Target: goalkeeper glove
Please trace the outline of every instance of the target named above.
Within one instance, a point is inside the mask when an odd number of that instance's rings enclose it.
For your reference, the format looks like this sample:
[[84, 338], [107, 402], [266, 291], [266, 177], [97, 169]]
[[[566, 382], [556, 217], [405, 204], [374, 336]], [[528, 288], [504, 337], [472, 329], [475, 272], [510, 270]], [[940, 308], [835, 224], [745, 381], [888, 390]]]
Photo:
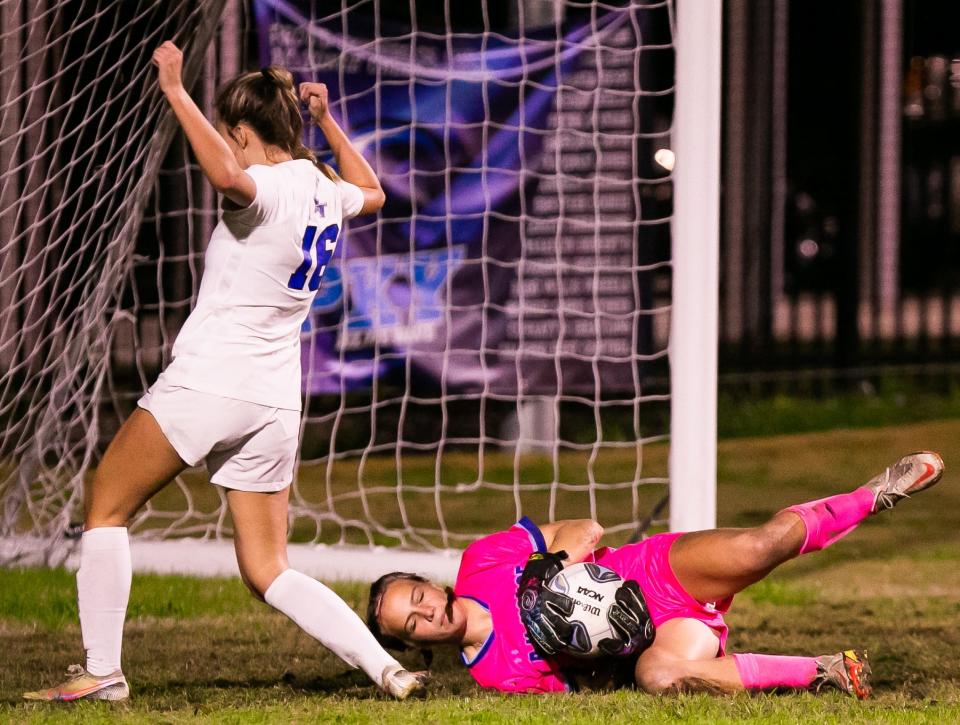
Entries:
[[532, 645], [543, 656], [551, 656], [564, 649], [568, 644], [571, 633], [571, 627], [565, 618], [573, 614], [574, 602], [569, 597], [546, 589], [544, 585], [563, 569], [563, 562], [567, 557], [566, 552], [536, 552], [529, 557], [520, 578], [517, 594], [520, 616]]
[[655, 630], [642, 593], [637, 582], [633, 580], [626, 580], [615, 592], [615, 603], [608, 608], [607, 619], [616, 637], [602, 639], [597, 646], [606, 654], [619, 657], [637, 653], [649, 647], [655, 637]]

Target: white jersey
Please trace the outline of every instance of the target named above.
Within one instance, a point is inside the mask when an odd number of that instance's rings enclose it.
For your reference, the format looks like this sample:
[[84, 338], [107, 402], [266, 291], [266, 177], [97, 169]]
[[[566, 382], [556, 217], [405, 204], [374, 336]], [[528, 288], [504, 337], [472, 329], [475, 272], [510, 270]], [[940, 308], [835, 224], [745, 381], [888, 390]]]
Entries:
[[208, 245], [197, 303], [174, 342], [173, 360], [162, 375], [168, 384], [276, 408], [301, 410], [300, 331], [326, 267], [334, 253], [344, 220], [358, 214], [363, 204], [362, 190], [346, 181], [331, 182], [310, 160], [293, 160], [271, 166], [255, 165], [245, 170], [256, 181], [256, 197], [250, 206], [239, 210], [225, 209]]

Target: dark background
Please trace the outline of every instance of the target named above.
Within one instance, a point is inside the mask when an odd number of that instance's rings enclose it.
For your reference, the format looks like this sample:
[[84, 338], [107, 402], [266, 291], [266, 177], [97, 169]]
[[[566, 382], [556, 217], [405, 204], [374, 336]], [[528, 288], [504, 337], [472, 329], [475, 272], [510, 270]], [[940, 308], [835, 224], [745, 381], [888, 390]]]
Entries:
[[[727, 0], [724, 5], [723, 129], [721, 197], [720, 388], [733, 395], [766, 396], [786, 392], [818, 395], [877, 386], [892, 378], [942, 390], [952, 385], [960, 328], [952, 309], [960, 266], [960, 180], [951, 181], [951, 158], [960, 158], [960, 112], [953, 113], [954, 96], [948, 71], [940, 106], [922, 99], [919, 116], [906, 114], [911, 66], [919, 58], [919, 89], [926, 92], [928, 58], [942, 54], [948, 63], [960, 52], [960, 36], [955, 38], [960, 5], [942, 0], [905, 0], [899, 7], [898, 134], [899, 227], [895, 230], [897, 267], [892, 327], [880, 333], [880, 295], [876, 279], [881, 250], [877, 246], [879, 148], [876, 136], [881, 117], [878, 69], [883, 61], [880, 20], [885, 4], [877, 0], [838, 3], [824, 0]], [[156, 306], [169, 328], [187, 313], [198, 276], [195, 257], [204, 242], [200, 223], [193, 224], [193, 241], [164, 227], [183, 223], [179, 218], [150, 217], [138, 247], [146, 260], [156, 260], [160, 237], [167, 242], [164, 305], [149, 296], [156, 266], [138, 266], [141, 310]], [[518, 23], [516, 2], [458, 3], [419, 0], [412, 20], [408, 3], [380, 3], [381, 28], [433, 32], [508, 32]], [[673, 59], [662, 53], [643, 67], [645, 87], [659, 87], [673, 79]], [[670, 213], [669, 184], [640, 184], [644, 207]], [[640, 243], [644, 255], [659, 259], [669, 246], [669, 236], [648, 230]], [[259, 56], [252, 18], [246, 17], [245, 66], [255, 68]], [[636, 174], [647, 179], [663, 173], [642, 151]], [[176, 143], [167, 158], [170, 168], [183, 167], [184, 150]], [[590, 8], [567, 8], [566, 21], [589, 17]], [[669, 278], [658, 289], [645, 290], [652, 300], [669, 295]], [[182, 201], [170, 193], [161, 202], [181, 209]], [[652, 348], [651, 330], [643, 329], [639, 338]]]

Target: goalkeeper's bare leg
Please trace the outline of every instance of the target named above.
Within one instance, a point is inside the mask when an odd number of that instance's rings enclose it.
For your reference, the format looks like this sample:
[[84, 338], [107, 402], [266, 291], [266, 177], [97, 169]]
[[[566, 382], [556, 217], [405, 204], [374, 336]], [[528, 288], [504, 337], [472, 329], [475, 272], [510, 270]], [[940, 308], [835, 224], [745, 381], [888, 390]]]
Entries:
[[816, 657], [751, 654], [737, 654], [717, 657], [719, 639], [705, 623], [691, 618], [678, 618], [663, 623], [657, 630], [655, 643], [639, 657], [635, 670], [637, 685], [648, 692], [656, 694], [683, 692], [708, 692], [728, 694], [746, 690], [765, 690], [773, 688], [787, 688], [819, 690], [825, 687], [834, 688], [861, 699], [870, 695], [870, 668], [864, 653], [852, 650]]
[[942, 475], [945, 466], [937, 453], [922, 452], [905, 456], [866, 484], [850, 492], [790, 507], [779, 512], [768, 522], [758, 527], [739, 529], [728, 528], [689, 533], [679, 537], [670, 549], [669, 558], [671, 568], [686, 591], [700, 602], [716, 602], [730, 597], [763, 578], [779, 565], [801, 554], [826, 548], [851, 532], [868, 516], [893, 507], [899, 501], [934, 485]]
[[[922, 452], [905, 456], [866, 484], [852, 492], [790, 507], [780, 512], [762, 526], [746, 529], [722, 529], [685, 534], [676, 540], [669, 551], [670, 566], [681, 586], [701, 603], [720, 602], [761, 579], [780, 564], [800, 554], [823, 549], [850, 533], [865, 517], [893, 507], [899, 501], [934, 485], [941, 477], [945, 466], [937, 453]], [[721, 641], [705, 623], [694, 619], [682, 618], [667, 621], [658, 627], [655, 642], [638, 660], [636, 675], [638, 685], [651, 692], [683, 690], [702, 690], [722, 692], [779, 687], [812, 687], [833, 686], [858, 697], [868, 696], [870, 668], [864, 653], [851, 650], [820, 657], [798, 657], [750, 654], [716, 657]]]

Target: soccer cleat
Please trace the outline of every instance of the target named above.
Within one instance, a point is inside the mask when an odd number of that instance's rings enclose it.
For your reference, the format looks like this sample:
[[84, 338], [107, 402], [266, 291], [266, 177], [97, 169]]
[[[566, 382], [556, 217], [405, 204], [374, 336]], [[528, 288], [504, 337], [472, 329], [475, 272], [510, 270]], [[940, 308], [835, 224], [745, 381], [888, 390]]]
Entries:
[[72, 701], [81, 699], [118, 701], [127, 699], [129, 695], [128, 683], [120, 670], [106, 676], [99, 677], [89, 673], [80, 665], [69, 665], [66, 681], [50, 689], [24, 693], [23, 698], [27, 700], [56, 701]]
[[398, 665], [390, 665], [384, 669], [381, 679], [383, 692], [384, 691], [399, 700], [403, 700], [412, 695], [425, 695], [425, 684], [429, 677], [427, 672], [410, 672]]
[[859, 699], [865, 699], [871, 694], [872, 690], [870, 683], [871, 670], [868, 660], [866, 651], [848, 650], [832, 655], [827, 655], [817, 658], [817, 675], [810, 687], [818, 693], [824, 686], [834, 687]]
[[939, 454], [932, 452], [917, 452], [905, 456], [870, 481], [866, 485], [874, 494], [874, 503], [871, 513], [892, 508], [901, 500], [932, 486], [939, 481], [944, 471], [944, 464]]

